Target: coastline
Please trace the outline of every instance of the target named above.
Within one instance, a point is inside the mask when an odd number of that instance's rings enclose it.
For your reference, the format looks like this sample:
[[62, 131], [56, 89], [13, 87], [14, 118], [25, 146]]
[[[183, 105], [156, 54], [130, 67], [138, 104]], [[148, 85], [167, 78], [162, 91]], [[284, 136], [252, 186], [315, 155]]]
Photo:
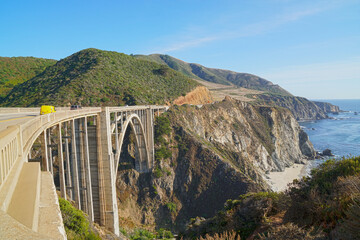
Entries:
[[299, 164], [295, 163], [295, 164], [287, 168], [285, 168], [285, 171], [281, 172], [271, 172], [267, 174], [266, 175], [266, 180], [271, 187], [272, 191], [278, 192], [283, 191], [287, 189], [289, 183], [292, 183], [294, 179], [299, 179], [307, 175], [307, 169], [308, 163], [304, 164]]

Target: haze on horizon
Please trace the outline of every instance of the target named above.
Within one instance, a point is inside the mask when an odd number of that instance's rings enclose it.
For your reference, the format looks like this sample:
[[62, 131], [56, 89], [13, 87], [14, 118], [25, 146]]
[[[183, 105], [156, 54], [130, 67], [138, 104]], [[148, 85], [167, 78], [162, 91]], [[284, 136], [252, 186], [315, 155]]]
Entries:
[[92, 0], [88, 1], [24, 1], [3, 1], [0, 11], [0, 56], [8, 57], [17, 56], [30, 56], [57, 59], [64, 58], [85, 48], [95, 48], [133, 54], [149, 54], [156, 53], [167, 54], [187, 62], [199, 63], [207, 67], [227, 69], [234, 71], [254, 74], [278, 84], [296, 96], [302, 96], [312, 99], [351, 99], [360, 98], [360, 0], [306, 0], [302, 1], [290, 0], [215, 1], [188, 0], [174, 1], [159, 0], [117, 1], [113, 0], [100, 2]]

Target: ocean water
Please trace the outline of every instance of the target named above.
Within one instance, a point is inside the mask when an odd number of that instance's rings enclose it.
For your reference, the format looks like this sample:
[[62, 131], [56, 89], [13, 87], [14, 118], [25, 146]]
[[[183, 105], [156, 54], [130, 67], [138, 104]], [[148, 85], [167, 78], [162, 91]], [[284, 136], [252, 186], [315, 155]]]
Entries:
[[[360, 156], [360, 99], [352, 100], [317, 100], [331, 103], [340, 107], [341, 110], [345, 111], [338, 114], [329, 114], [330, 119], [311, 121], [305, 121], [299, 123], [308, 135], [316, 150], [321, 152], [327, 148], [331, 149], [336, 158], [340, 158], [350, 156]], [[311, 163], [309, 169], [314, 167], [325, 160], [317, 160]]]

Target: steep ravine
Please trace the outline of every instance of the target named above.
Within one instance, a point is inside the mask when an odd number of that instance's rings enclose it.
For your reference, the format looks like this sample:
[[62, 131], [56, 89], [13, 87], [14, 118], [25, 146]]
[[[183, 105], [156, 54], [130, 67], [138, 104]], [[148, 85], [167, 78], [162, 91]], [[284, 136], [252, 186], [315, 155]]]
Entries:
[[[314, 154], [314, 150], [305, 133], [300, 128], [292, 114], [286, 109], [270, 107], [255, 107], [246, 103], [228, 98], [218, 103], [205, 105], [201, 108], [187, 105], [173, 107], [163, 116], [170, 120], [171, 133], [163, 135], [163, 140], [156, 146], [157, 152], [156, 166], [152, 173], [146, 173], [140, 174], [134, 170], [127, 167], [122, 167], [117, 176], [117, 184], [120, 224], [124, 228], [146, 227], [150, 229], [164, 227], [176, 231], [184, 229], [190, 219], [197, 216], [210, 217], [222, 208], [227, 199], [233, 199], [244, 193], [261, 191], [271, 189], [263, 179], [265, 172], [270, 171], [280, 171], [296, 162], [300, 162]], [[133, 153], [134, 149], [131, 142], [123, 148], [124, 161], [133, 161]], [[171, 150], [167, 157], [166, 148]]]

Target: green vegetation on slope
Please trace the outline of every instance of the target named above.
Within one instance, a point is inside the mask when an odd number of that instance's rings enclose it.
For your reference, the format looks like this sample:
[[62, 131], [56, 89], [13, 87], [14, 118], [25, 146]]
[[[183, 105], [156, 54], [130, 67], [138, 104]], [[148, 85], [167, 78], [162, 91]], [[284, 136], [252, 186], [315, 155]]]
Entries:
[[46, 67], [56, 64], [56, 60], [47, 59], [30, 57], [0, 57], [0, 98], [5, 96], [10, 92], [13, 87], [26, 81], [34, 77], [44, 71]]
[[239, 73], [227, 70], [218, 69], [210, 68], [205, 67], [199, 64], [191, 63], [187, 63], [175, 58], [168, 55], [152, 54], [153, 55], [135, 55], [135, 57], [141, 59], [146, 59], [155, 62], [165, 64], [171, 68], [184, 74], [190, 77], [195, 79], [199, 79], [210, 82], [228, 85], [233, 85], [250, 89], [258, 90], [262, 91], [266, 91], [277, 94], [289, 96], [291, 94], [279, 86], [274, 84], [269, 81], [254, 75], [245, 73]]
[[243, 239], [250, 236], [257, 237], [256, 239], [276, 239], [280, 240], [291, 239], [360, 239], [360, 157], [352, 157], [347, 159], [337, 160], [328, 160], [312, 171], [310, 177], [305, 177], [301, 180], [294, 180], [288, 191], [279, 193], [252, 193], [240, 196], [235, 200], [228, 200], [225, 204], [224, 209], [213, 218], [196, 222], [195, 219], [190, 223], [189, 230], [185, 232], [185, 237], [194, 237], [209, 234], [220, 233], [226, 231], [235, 231], [240, 234]]
[[59, 203], [64, 225], [66, 231], [67, 237], [69, 240], [73, 239], [90, 240], [100, 240], [101, 238], [95, 234], [91, 228], [89, 226], [90, 224], [88, 219], [87, 219], [82, 211], [77, 209], [73, 206], [67, 201], [61, 198], [59, 198]]
[[198, 85], [195, 81], [172, 69], [166, 66], [151, 62], [134, 58], [125, 54], [94, 49], [87, 49], [76, 53], [58, 62], [40, 74], [26, 82], [15, 87], [3, 100], [1, 106], [37, 106], [43, 104], [51, 104], [61, 106], [73, 104], [80, 104], [84, 106], [120, 105], [125, 104], [131, 105], [138, 104], [163, 104], [189, 92]]

